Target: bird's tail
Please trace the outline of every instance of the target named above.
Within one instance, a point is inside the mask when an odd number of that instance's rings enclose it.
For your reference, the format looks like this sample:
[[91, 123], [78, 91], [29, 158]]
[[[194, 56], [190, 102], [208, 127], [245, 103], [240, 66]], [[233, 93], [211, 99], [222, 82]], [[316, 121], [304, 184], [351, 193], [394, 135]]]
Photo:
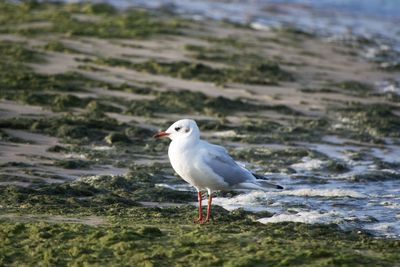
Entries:
[[281, 185], [277, 185], [272, 183], [267, 182], [269, 181], [257, 179], [257, 182], [264, 188], [269, 188], [280, 189], [284, 189]]
[[274, 184], [269, 182], [266, 177], [258, 174], [252, 173], [254, 177], [255, 177], [257, 182], [261, 187], [266, 188], [283, 189], [285, 189], [282, 186]]
[[276, 189], [283, 189], [283, 187], [279, 185], [277, 185], [263, 181], [260, 182], [260, 180], [257, 180], [253, 182], [238, 183], [240, 184], [235, 185], [235, 190], [254, 190], [269, 191], [267, 190], [271, 188]]

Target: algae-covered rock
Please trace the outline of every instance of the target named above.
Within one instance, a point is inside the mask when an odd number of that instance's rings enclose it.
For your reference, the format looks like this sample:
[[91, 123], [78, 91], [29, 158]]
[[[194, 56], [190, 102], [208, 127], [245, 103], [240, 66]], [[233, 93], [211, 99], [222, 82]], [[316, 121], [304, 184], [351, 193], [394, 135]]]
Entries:
[[253, 111], [265, 108], [265, 106], [249, 103], [239, 99], [232, 100], [224, 97], [209, 97], [200, 92], [195, 92], [182, 90], [180, 91], [174, 91], [158, 92], [155, 99], [146, 101], [133, 101], [127, 111], [128, 114], [147, 116], [151, 116], [155, 113], [198, 113], [203, 112], [216, 115], [221, 114], [225, 115], [231, 112], [244, 111]]
[[57, 166], [67, 169], [82, 169], [86, 168], [90, 165], [88, 161], [73, 159], [75, 160], [69, 159], [67, 160], [58, 160], [54, 162], [54, 165]]
[[[190, 226], [182, 223], [179, 213], [187, 216], [186, 207], [177, 209], [135, 209], [131, 213], [118, 217], [113, 217], [111, 221], [119, 223], [105, 226], [95, 226], [80, 224], [63, 223], [59, 224], [31, 222], [17, 224], [6, 221], [1, 221], [0, 235], [3, 241], [1, 248], [2, 254], [1, 263], [6, 265], [12, 262], [20, 264], [45, 264], [50, 263], [61, 265], [73, 263], [77, 265], [91, 263], [109, 265], [141, 265], [144, 259], [150, 264], [169, 266], [173, 266], [177, 263], [203, 266], [207, 265], [220, 266], [263, 266], [267, 264], [282, 266], [300, 265], [317, 266], [345, 265], [352, 264], [367, 266], [390, 266], [400, 259], [397, 252], [400, 245], [396, 240], [377, 240], [363, 233], [343, 232], [334, 225], [320, 225], [314, 226], [296, 223], [283, 223], [263, 225], [256, 223], [247, 223], [235, 216], [221, 224], [213, 224], [207, 227]], [[42, 256], [43, 252], [48, 253], [49, 249], [45, 244], [52, 243], [51, 258]], [[157, 226], [147, 226], [148, 221], [158, 220]], [[14, 245], [19, 245], [19, 254], [12, 249]], [[168, 219], [167, 215], [176, 217], [172, 220]], [[360, 258], [360, 252], [367, 254]], [[31, 251], [31, 245], [35, 246], [35, 250]], [[30, 245], [25, 244], [26, 239]], [[63, 257], [68, 254], [70, 258]]]
[[400, 179], [400, 174], [399, 174], [395, 172], [386, 171], [382, 171], [376, 170], [378, 171], [371, 171], [364, 173], [355, 174], [350, 177], [351, 180], [355, 182], [359, 182], [378, 181], [392, 180], [396, 180]]
[[138, 233], [145, 236], [155, 236], [153, 237], [161, 236], [163, 235], [160, 229], [156, 227], [152, 227], [146, 226], [148, 227], [143, 227], [139, 229]]
[[351, 134], [357, 138], [362, 140], [375, 142], [384, 142], [378, 139], [389, 137], [400, 137], [400, 117], [393, 112], [398, 108], [387, 104], [365, 104], [365, 105], [354, 103], [343, 109], [339, 110], [340, 114], [342, 117], [342, 121], [345, 128], [351, 130]]
[[123, 133], [119, 133], [113, 132], [106, 136], [104, 139], [106, 142], [107, 143], [111, 145], [118, 143], [129, 143], [130, 141], [130, 139]]

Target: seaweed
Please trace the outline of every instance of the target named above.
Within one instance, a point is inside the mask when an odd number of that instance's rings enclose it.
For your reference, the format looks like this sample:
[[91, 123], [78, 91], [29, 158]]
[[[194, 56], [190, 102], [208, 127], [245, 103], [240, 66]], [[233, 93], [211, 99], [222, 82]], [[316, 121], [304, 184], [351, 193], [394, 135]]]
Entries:
[[353, 103], [346, 107], [338, 110], [342, 118], [342, 122], [346, 130], [349, 130], [351, 135], [360, 140], [372, 142], [379, 142], [379, 139], [387, 137], [400, 137], [400, 117], [394, 114], [393, 111], [397, 108], [387, 104], [373, 103], [375, 104], [365, 104]]
[[66, 141], [73, 143], [83, 143], [100, 142], [112, 131], [120, 130], [123, 131], [128, 125], [120, 124], [117, 121], [106, 116], [98, 117], [79, 115], [65, 114], [67, 115], [56, 117], [35, 119], [29, 118], [5, 119], [0, 121], [0, 127], [19, 129], [23, 129], [46, 134], [62, 138]]
[[356, 81], [345, 81], [343, 82], [332, 84], [336, 87], [343, 90], [346, 93], [351, 93], [357, 95], [367, 95], [372, 93], [373, 91], [373, 87], [370, 85], [362, 82]]
[[[2, 242], [0, 263], [4, 265], [28, 265], [32, 264], [59, 265], [73, 264], [80, 265], [155, 265], [172, 266], [178, 264], [225, 266], [252, 266], [277, 265], [281, 266], [296, 265], [321, 266], [353, 264], [367, 266], [389, 266], [396, 263], [399, 259], [398, 251], [400, 244], [398, 240], [383, 240], [375, 239], [362, 232], [343, 232], [335, 225], [317, 225], [313, 226], [297, 223], [282, 223], [262, 225], [251, 221], [248, 213], [236, 211], [230, 213], [217, 208], [221, 223], [214, 223], [208, 227], [189, 226], [187, 218], [193, 216], [192, 207], [183, 206], [178, 208], [147, 208], [135, 207], [119, 210], [119, 214], [109, 218], [110, 224], [96, 226], [68, 223], [34, 222], [13, 223], [3, 219], [1, 222], [0, 235]], [[154, 221], [155, 225], [148, 225], [148, 221]], [[366, 254], [360, 258], [360, 253]]]
[[0, 44], [0, 52], [2, 56], [1, 61], [2, 62], [8, 61], [31, 62], [43, 62], [44, 60], [42, 55], [38, 52], [26, 47], [26, 44], [19, 42], [5, 41], [1, 41]]
[[280, 150], [249, 148], [251, 149], [235, 150], [231, 151], [231, 153], [235, 158], [249, 162], [255, 163], [261, 165], [268, 172], [281, 173], [279, 172], [291, 173], [295, 172], [289, 166], [293, 164], [301, 161], [302, 158], [307, 157], [314, 158], [327, 159], [325, 155], [312, 150], [301, 148], [291, 148]]
[[103, 64], [111, 66], [123, 67], [157, 75], [166, 75], [182, 79], [203, 81], [208, 82], [213, 82], [217, 84], [222, 84], [231, 82], [236, 83], [274, 85], [279, 81], [294, 80], [293, 75], [288, 72], [281, 69], [277, 63], [265, 61], [248, 64], [242, 67], [234, 68], [214, 68], [208, 65], [201, 63], [183, 61], [171, 62], [159, 62], [154, 59], [139, 63], [134, 63], [128, 60], [115, 58], [106, 58], [94, 61], [99, 64]]
[[52, 41], [48, 43], [43, 47], [43, 48], [48, 51], [66, 53], [72, 53], [77, 54], [75, 53], [80, 53], [78, 50], [70, 48], [70, 47], [65, 46], [62, 42], [58, 41]]
[[83, 169], [88, 168], [90, 164], [88, 161], [73, 159], [68, 159], [66, 160], [56, 160], [54, 161], [54, 165], [60, 167], [67, 169]]
[[[25, 3], [6, 3], [0, 4], [0, 13], [6, 15], [1, 21], [4, 26], [2, 32], [17, 32], [21, 34], [31, 35], [35, 35], [51, 33], [60, 33], [70, 36], [80, 36], [110, 38], [144, 38], [156, 34], [180, 34], [180, 30], [187, 22], [183, 19], [165, 16], [160, 12], [153, 12], [136, 9], [128, 9], [123, 11], [117, 10], [110, 5], [104, 4], [77, 3], [73, 4], [65, 4], [48, 2], [41, 4], [33, 5], [29, 5]], [[36, 21], [49, 22], [49, 24], [42, 27], [23, 27], [19, 28], [14, 26], [20, 23]], [[11, 12], [15, 16], [10, 16], [8, 12]]]
[[152, 100], [142, 101], [133, 101], [128, 109], [125, 113], [136, 115], [152, 116], [156, 113], [183, 113], [187, 114], [194, 113], [202, 113], [227, 115], [228, 113], [236, 111], [255, 111], [265, 108], [261, 105], [251, 104], [239, 99], [233, 100], [222, 97], [211, 98], [200, 92], [195, 92], [183, 90], [179, 91], [168, 91], [155, 93], [156, 98]]

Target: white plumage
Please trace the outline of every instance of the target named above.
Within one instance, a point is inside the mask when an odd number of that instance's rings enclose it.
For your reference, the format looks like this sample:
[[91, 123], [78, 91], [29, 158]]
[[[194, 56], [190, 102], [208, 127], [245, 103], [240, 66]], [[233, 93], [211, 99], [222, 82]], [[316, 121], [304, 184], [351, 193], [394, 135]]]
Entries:
[[[169, 147], [168, 153], [171, 164], [176, 173], [183, 179], [197, 189], [200, 203], [199, 216], [196, 222], [203, 223], [208, 222], [210, 216], [212, 192], [218, 190], [266, 190], [266, 188], [273, 188], [282, 189], [281, 186], [270, 184], [266, 180], [256, 179], [262, 176], [253, 174], [248, 170], [241, 166], [232, 159], [224, 148], [220, 146], [214, 145], [200, 139], [200, 132], [195, 120], [184, 119], [178, 121], [173, 124], [166, 130], [155, 135], [155, 137], [169, 137], [172, 141]], [[209, 195], [209, 200], [206, 219], [202, 220], [201, 205], [201, 190], [207, 190]]]

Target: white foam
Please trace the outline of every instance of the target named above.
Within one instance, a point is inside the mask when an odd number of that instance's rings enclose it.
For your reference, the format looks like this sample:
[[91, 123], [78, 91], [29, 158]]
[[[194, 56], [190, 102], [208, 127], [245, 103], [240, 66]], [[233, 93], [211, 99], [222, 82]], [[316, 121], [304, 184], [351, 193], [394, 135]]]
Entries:
[[399, 209], [400, 211], [400, 203], [398, 203], [390, 201], [386, 201], [378, 203], [386, 208], [393, 209]]
[[323, 197], [338, 198], [342, 197], [361, 198], [366, 198], [367, 196], [358, 192], [353, 190], [339, 189], [317, 189], [303, 188], [305, 189], [286, 190], [277, 192], [275, 191], [268, 192], [258, 191], [251, 191], [247, 193], [241, 194], [231, 198], [217, 197], [213, 199], [213, 203], [231, 211], [240, 208], [242, 208], [248, 211], [265, 211], [269, 208], [275, 206], [272, 199], [274, 197], [287, 195], [285, 196], [313, 197]]
[[154, 185], [157, 187], [166, 188], [173, 190], [180, 191], [195, 191], [195, 189], [191, 186], [188, 184], [178, 184], [172, 185], [163, 183], [159, 183]]
[[380, 93], [394, 93], [400, 95], [400, 80], [397, 81], [393, 80], [383, 80], [385, 81], [380, 81], [375, 83], [376, 87], [376, 90]]
[[250, 25], [251, 28], [256, 30], [267, 31], [271, 30], [271, 27], [265, 24], [257, 22], [252, 22]]
[[381, 236], [383, 236], [393, 238], [399, 238], [400, 236], [400, 226], [399, 222], [387, 222], [383, 223], [378, 223], [370, 224], [365, 226], [364, 229], [371, 231], [375, 234]]
[[64, 157], [68, 159], [87, 159], [86, 155], [82, 154], [72, 153], [68, 153], [70, 154], [65, 154]]
[[111, 174], [109, 175], [98, 175], [86, 176], [82, 176], [77, 180], [82, 181], [83, 181], [87, 183], [94, 184], [99, 180], [103, 179], [105, 177], [103, 176], [108, 176], [113, 177], [120, 176], [118, 175]]
[[332, 223], [340, 223], [342, 220], [340, 214], [332, 211], [326, 213], [322, 213], [315, 211], [301, 211], [294, 214], [281, 214], [275, 215], [271, 217], [258, 219], [258, 221], [264, 224], [268, 223], [291, 222], [297, 222], [310, 224], [321, 223], [325, 224]]
[[235, 209], [242, 208], [248, 211], [263, 211], [267, 210], [266, 205], [260, 205], [260, 203], [267, 203], [267, 193], [260, 191], [252, 191], [245, 194], [241, 194], [231, 198], [227, 198], [219, 197], [213, 198], [213, 203], [217, 205], [221, 206], [225, 209], [230, 211]]
[[371, 149], [372, 155], [386, 162], [395, 163], [400, 162], [400, 146], [392, 145], [389, 147], [384, 149], [376, 148]]
[[325, 136], [321, 139], [324, 141], [329, 143], [338, 145], [342, 145], [349, 141], [348, 139], [343, 138], [333, 135], [327, 135], [329, 136]]
[[327, 162], [317, 159], [313, 159], [309, 157], [303, 157], [301, 163], [292, 164], [290, 167], [294, 169], [298, 172], [303, 172], [321, 169], [325, 164]]
[[214, 131], [213, 136], [218, 137], [236, 137], [237, 135], [237, 133], [233, 130], [226, 130], [228, 131], [223, 131], [215, 132]]
[[113, 149], [113, 147], [107, 146], [95, 146], [94, 145], [93, 150], [100, 151], [105, 151]]
[[363, 194], [353, 190], [343, 189], [321, 189], [303, 188], [305, 189], [301, 189], [289, 190], [282, 191], [278, 194], [287, 195], [298, 196], [319, 197], [343, 197], [362, 198], [366, 198], [367, 196]]

